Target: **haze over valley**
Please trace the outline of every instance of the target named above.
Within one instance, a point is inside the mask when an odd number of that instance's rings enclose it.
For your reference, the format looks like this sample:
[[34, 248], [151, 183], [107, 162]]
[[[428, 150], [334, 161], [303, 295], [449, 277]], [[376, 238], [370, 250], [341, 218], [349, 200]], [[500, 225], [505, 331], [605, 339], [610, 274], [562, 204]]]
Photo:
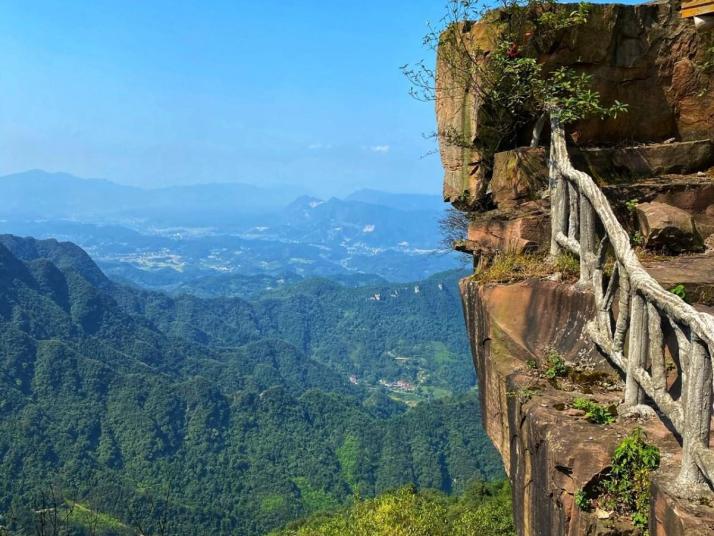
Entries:
[[48, 173], [36, 170], [0, 178], [0, 232], [77, 242], [112, 277], [156, 289], [173, 290], [184, 285], [201, 285], [199, 280], [206, 277], [229, 286], [231, 279], [261, 275], [274, 284], [287, 278], [314, 276], [338, 277], [357, 284], [374, 276], [390, 281], [411, 281], [462, 265], [457, 255], [446, 251], [440, 241], [439, 222], [446, 208], [437, 195], [397, 194], [362, 189], [344, 198], [320, 199], [290, 187], [261, 188], [244, 184], [222, 183], [144, 190], [101, 180], [86, 180], [60, 173]]

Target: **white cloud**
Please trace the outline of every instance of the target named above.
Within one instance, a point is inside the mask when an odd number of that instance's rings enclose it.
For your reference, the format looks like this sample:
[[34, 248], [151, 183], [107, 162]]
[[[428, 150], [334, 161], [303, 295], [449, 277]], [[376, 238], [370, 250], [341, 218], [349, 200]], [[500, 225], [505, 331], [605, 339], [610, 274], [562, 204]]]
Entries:
[[372, 152], [381, 153], [385, 153], [389, 152], [390, 148], [390, 145], [378, 145], [372, 146], [369, 148]]

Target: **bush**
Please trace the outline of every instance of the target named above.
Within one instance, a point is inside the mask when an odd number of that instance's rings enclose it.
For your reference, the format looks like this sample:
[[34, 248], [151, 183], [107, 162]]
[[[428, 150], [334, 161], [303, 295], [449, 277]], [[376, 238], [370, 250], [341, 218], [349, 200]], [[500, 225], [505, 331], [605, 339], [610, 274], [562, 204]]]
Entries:
[[646, 442], [646, 434], [639, 428], [635, 428], [617, 447], [613, 456], [610, 468], [608, 472], [593, 490], [592, 499], [580, 501], [588, 508], [594, 500], [603, 509], [630, 516], [634, 525], [642, 529], [646, 529], [649, 518], [650, 486], [650, 473], [659, 467], [660, 459], [660, 453], [657, 447]]
[[512, 514], [510, 487], [505, 483], [489, 483], [475, 482], [459, 497], [451, 497], [438, 492], [418, 492], [412, 485], [366, 500], [358, 500], [349, 508], [327, 515], [318, 515], [293, 524], [285, 529], [270, 533], [274, 536], [469, 536], [476, 534], [483, 536], [515, 536]]

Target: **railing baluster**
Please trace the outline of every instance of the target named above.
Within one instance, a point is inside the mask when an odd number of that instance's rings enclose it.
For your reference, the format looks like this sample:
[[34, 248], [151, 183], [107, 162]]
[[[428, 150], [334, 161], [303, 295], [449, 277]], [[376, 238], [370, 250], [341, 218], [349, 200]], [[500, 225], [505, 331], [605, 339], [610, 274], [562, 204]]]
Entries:
[[615, 332], [613, 336], [613, 351], [622, 354], [623, 350], [626, 332], [627, 332], [630, 319], [630, 311], [631, 289], [629, 278], [624, 268], [620, 267], [619, 284], [618, 316], [616, 322]]
[[706, 347], [698, 336], [692, 332], [690, 336], [689, 375], [688, 380], [684, 386], [684, 421], [682, 466], [678, 481], [685, 486], [694, 483], [705, 483], [705, 478], [697, 464], [696, 457], [696, 450], [701, 447], [708, 448], [712, 408], [712, 367], [711, 360]]
[[639, 368], [644, 368], [647, 356], [647, 316], [644, 298], [640, 294], [635, 292], [631, 299], [631, 308], [627, 363], [625, 394], [624, 407], [632, 407], [641, 404], [644, 400], [644, 392], [637, 382], [635, 375], [635, 370]]
[[[552, 208], [551, 255], [556, 256], [563, 248], [580, 255], [580, 285], [594, 291], [597, 317], [587, 328], [593, 340], [626, 375], [624, 408], [633, 407], [643, 403], [646, 391], [657, 408], [669, 418], [683, 438], [683, 464], [679, 479], [686, 486], [707, 480], [714, 485], [714, 453], [707, 448], [714, 391], [711, 357], [714, 346], [714, 316], [697, 310], [665, 289], [644, 269], [630, 243], [630, 237], [617, 218], [604, 194], [590, 176], [573, 168], [568, 155], [564, 133], [557, 111], [551, 112], [551, 142], [549, 168]], [[672, 325], [678, 344], [673, 357], [679, 361], [682, 390], [680, 400], [674, 400], [667, 387], [664, 339], [662, 324], [663, 316]], [[603, 293], [603, 269], [607, 243], [611, 246], [616, 261], [615, 270]], [[616, 290], [619, 294], [618, 311], [613, 333], [611, 311]], [[597, 236], [596, 224], [605, 231], [604, 239], [595, 255]], [[627, 357], [624, 352], [626, 335], [628, 339]]]
[[568, 229], [567, 236], [572, 240], [578, 240], [580, 221], [579, 198], [579, 194], [575, 185], [567, 181], [566, 180], [568, 195], [568, 209], [569, 213], [568, 222]]
[[603, 301], [602, 309], [609, 312], [612, 306], [613, 301], [615, 293], [619, 287], [619, 263], [615, 263], [613, 269], [612, 273], [609, 279], [607, 289]]
[[567, 201], [567, 186], [566, 182], [558, 172], [553, 169], [555, 159], [551, 155], [551, 170], [550, 174], [551, 186], [551, 238], [550, 255], [554, 257], [558, 255], [561, 251], [561, 247], [558, 243], [557, 238], [558, 234], [567, 232], [568, 216], [566, 207]]
[[588, 287], [592, 285], [592, 279], [595, 266], [596, 230], [595, 212], [591, 204], [584, 195], [580, 194], [579, 204], [580, 210], [580, 233], [579, 237], [580, 247], [580, 268], [581, 268], [579, 285]]
[[658, 310], [653, 304], [648, 302], [647, 305], [648, 327], [649, 347], [649, 355], [651, 366], [651, 375], [655, 389], [666, 391], [666, 378], [664, 356], [664, 338], [661, 323], [661, 317]]

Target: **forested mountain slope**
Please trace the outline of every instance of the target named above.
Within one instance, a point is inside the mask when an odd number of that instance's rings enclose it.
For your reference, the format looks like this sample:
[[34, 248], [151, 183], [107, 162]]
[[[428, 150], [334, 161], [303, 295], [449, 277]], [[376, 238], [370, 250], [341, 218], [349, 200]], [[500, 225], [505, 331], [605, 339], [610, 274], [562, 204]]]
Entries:
[[[70, 519], [79, 528], [93, 518], [105, 534], [129, 534], [139, 521], [146, 527], [156, 526], [164, 516], [172, 522], [171, 534], [258, 534], [309, 513], [341, 504], [357, 492], [368, 495], [408, 483], [450, 491], [461, 489], [471, 478], [499, 475], [499, 462], [479, 425], [478, 404], [473, 393], [422, 403], [409, 411], [386, 395], [395, 393], [365, 380], [353, 386], [345, 374], [365, 368], [364, 378], [389, 376], [389, 353], [406, 333], [419, 344], [431, 344], [415, 296], [432, 296], [424, 302], [427, 309], [447, 308], [450, 298], [435, 280], [400, 301], [370, 300], [374, 289], [351, 289], [323, 281], [310, 281], [258, 300], [175, 298], [121, 286], [109, 281], [83, 251], [70, 244], [3, 236], [0, 240], [0, 508], [7, 524], [31, 524], [39, 497], [50, 488], [59, 490], [63, 505], [79, 503], [85, 512]], [[439, 377], [438, 366], [425, 373], [428, 350], [422, 350], [420, 375]], [[460, 343], [447, 341], [448, 353], [458, 353]], [[409, 373], [408, 365], [399, 365], [396, 375]], [[359, 350], [345, 358], [344, 351], [355, 346]]]

